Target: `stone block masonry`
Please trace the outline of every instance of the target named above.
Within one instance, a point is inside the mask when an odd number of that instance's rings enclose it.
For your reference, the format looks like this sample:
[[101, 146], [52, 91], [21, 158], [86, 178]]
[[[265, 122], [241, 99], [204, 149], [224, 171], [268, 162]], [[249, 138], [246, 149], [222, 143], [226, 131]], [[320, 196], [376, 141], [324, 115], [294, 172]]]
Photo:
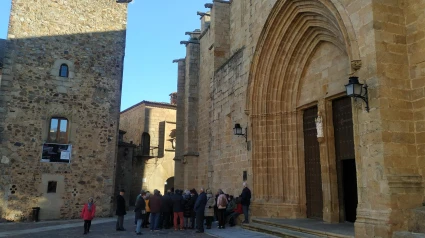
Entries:
[[[78, 218], [83, 204], [89, 197], [93, 197], [97, 205], [97, 216], [113, 215], [114, 179], [123, 65], [126, 31], [127, 6], [110, 0], [40, 1], [13, 0], [8, 35], [8, 43], [0, 91], [0, 108], [4, 113], [0, 113], [0, 158], [0, 217], [10, 220], [28, 220], [32, 207], [41, 207], [40, 219]], [[41, 158], [64, 154], [65, 159], [70, 158], [70, 163], [63, 163]], [[65, 145], [49, 147], [46, 143]], [[70, 156], [63, 152], [63, 148], [68, 148]]]

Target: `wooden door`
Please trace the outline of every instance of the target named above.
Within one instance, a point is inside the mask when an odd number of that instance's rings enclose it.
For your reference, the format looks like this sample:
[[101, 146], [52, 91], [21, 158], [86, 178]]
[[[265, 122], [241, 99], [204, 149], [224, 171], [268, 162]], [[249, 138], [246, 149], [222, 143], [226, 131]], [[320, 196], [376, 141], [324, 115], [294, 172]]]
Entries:
[[304, 145], [305, 166], [306, 184], [306, 195], [307, 217], [312, 218], [316, 218], [323, 219], [323, 207], [322, 184], [321, 175], [320, 152], [319, 144], [317, 138], [317, 134], [315, 120], [318, 111], [317, 107], [311, 107], [313, 108], [306, 109], [303, 114], [303, 123]]
[[356, 210], [358, 201], [357, 196], [356, 167], [355, 158], [354, 141], [353, 128], [351, 98], [345, 97], [333, 101], [333, 120], [334, 128], [335, 146], [338, 181], [338, 193], [340, 212], [340, 221], [345, 221], [354, 222], [356, 218]]

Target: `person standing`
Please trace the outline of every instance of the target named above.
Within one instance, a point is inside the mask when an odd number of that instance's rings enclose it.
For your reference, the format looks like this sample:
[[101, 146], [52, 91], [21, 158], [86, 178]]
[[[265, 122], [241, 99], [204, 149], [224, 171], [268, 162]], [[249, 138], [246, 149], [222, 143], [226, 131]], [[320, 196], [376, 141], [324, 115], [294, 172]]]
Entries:
[[95, 215], [96, 207], [93, 201], [93, 199], [91, 196], [88, 201], [89, 202], [85, 204], [82, 210], [81, 217], [84, 221], [84, 234], [90, 233], [89, 232], [91, 224], [91, 220], [93, 219]]
[[170, 221], [170, 217], [173, 210], [171, 195], [171, 191], [169, 189], [166, 194], [161, 198], [161, 212], [163, 215], [163, 228], [165, 229], [169, 229], [171, 225]]
[[149, 192], [146, 192], [145, 200], [146, 206], [146, 214], [145, 219], [144, 219], [142, 224], [142, 228], [148, 228], [148, 225], [150, 225], [149, 219], [150, 217], [150, 212], [149, 199], [151, 195]]
[[183, 197], [181, 193], [181, 190], [175, 190], [175, 194], [172, 197], [173, 209], [174, 215], [173, 213], [174, 219], [173, 223], [174, 225], [174, 230], [177, 231], [178, 229], [178, 220], [179, 218], [180, 230], [183, 230], [184, 224], [184, 217], [183, 219], [184, 208], [183, 204], [184, 202]]
[[195, 228], [195, 224], [196, 214], [194, 211], [194, 205], [198, 197], [198, 194], [195, 188], [191, 189], [193, 190], [190, 190], [191, 196], [191, 202], [192, 200], [191, 206], [191, 210], [192, 212], [190, 220], [191, 222], [191, 229], [194, 229]]
[[244, 216], [244, 221], [241, 223], [249, 223], [249, 216], [248, 218], [249, 213], [249, 209], [251, 197], [251, 192], [246, 182], [243, 182], [243, 188], [241, 196], [240, 194], [241, 200], [241, 202], [243, 210]]
[[154, 195], [150, 197], [149, 202], [150, 209], [151, 213], [151, 217], [150, 230], [153, 231], [159, 231], [159, 222], [161, 211], [161, 199], [160, 195], [159, 190], [155, 189], [154, 191]]
[[119, 194], [117, 197], [117, 201], [116, 214], [118, 217], [117, 216], [116, 230], [119, 231], [125, 231], [124, 226], [123, 228], [124, 217], [126, 214], [126, 208], [124, 194], [125, 194], [125, 190], [123, 189], [121, 189]]
[[215, 199], [212, 194], [212, 191], [209, 189], [207, 189], [207, 202], [205, 208], [204, 214], [206, 219], [206, 229], [211, 229], [212, 222], [214, 218], [214, 213]]
[[[137, 194], [136, 201], [137, 204], [137, 200], [140, 199], [138, 198], [142, 196], [140, 195], [145, 191], [143, 190], [142, 189], [138, 195]], [[137, 224], [137, 215], [135, 212], [135, 221], [134, 222], [136, 226]]]
[[227, 198], [223, 191], [220, 188], [219, 190], [219, 195], [217, 199], [218, 215], [219, 224], [218, 228], [220, 229], [224, 229], [225, 227], [225, 213], [228, 202]]
[[204, 191], [204, 188], [200, 188], [200, 193], [195, 203], [194, 209], [196, 213], [196, 217], [197, 229], [196, 233], [204, 233], [204, 216], [205, 208], [207, 201], [207, 197]]
[[146, 204], [145, 200], [146, 194], [147, 193], [143, 192], [140, 194], [142, 195], [137, 198], [135, 210], [135, 216], [137, 219], [136, 233], [137, 235], [141, 235], [142, 234], [141, 231], [142, 222], [145, 218], [146, 220]]

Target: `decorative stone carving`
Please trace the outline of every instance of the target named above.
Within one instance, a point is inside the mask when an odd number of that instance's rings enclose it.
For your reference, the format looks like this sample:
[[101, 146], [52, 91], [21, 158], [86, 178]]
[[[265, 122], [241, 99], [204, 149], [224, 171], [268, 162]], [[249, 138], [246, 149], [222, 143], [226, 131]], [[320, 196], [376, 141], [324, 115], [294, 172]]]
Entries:
[[362, 64], [361, 60], [355, 60], [351, 61], [351, 66], [354, 71], [357, 71], [361, 68]]
[[322, 138], [324, 137], [323, 128], [323, 120], [320, 114], [320, 113], [319, 111], [318, 116], [315, 120], [317, 133], [317, 138]]

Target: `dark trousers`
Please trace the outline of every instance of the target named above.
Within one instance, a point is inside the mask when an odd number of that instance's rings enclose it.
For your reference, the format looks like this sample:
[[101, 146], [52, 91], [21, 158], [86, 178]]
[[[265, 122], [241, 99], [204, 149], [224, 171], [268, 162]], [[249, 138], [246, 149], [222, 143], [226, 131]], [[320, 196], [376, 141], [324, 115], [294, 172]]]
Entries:
[[235, 226], [236, 224], [236, 219], [240, 214], [236, 212], [233, 212], [233, 213], [229, 215], [229, 225], [231, 226]]
[[197, 230], [201, 232], [204, 232], [204, 211], [200, 211], [202, 212], [196, 212], [196, 218]]
[[249, 222], [249, 216], [248, 218], [249, 210], [249, 205], [243, 205], [242, 208], [243, 208], [244, 220], [245, 218], [244, 222]]
[[190, 218], [191, 224], [191, 228], [194, 229], [195, 227], [195, 223], [196, 213], [192, 213], [191, 217]]
[[124, 218], [124, 214], [123, 216], [119, 216], [117, 217], [116, 228], [117, 230], [122, 229], [124, 229], [123, 224]]
[[213, 216], [209, 216], [205, 217], [206, 219], [206, 223], [207, 229], [210, 229], [214, 218]]
[[91, 220], [84, 220], [84, 233], [88, 233], [90, 229], [91, 224]]
[[165, 229], [169, 229], [170, 227], [170, 213], [165, 213], [164, 211], [163, 216], [163, 228]]
[[149, 225], [150, 212], [148, 212], [146, 213], [146, 217], [147, 218], [143, 219], [142, 228], [147, 228], [148, 223]]
[[219, 227], [224, 227], [225, 225], [225, 213], [226, 209], [218, 209], [218, 215]]

